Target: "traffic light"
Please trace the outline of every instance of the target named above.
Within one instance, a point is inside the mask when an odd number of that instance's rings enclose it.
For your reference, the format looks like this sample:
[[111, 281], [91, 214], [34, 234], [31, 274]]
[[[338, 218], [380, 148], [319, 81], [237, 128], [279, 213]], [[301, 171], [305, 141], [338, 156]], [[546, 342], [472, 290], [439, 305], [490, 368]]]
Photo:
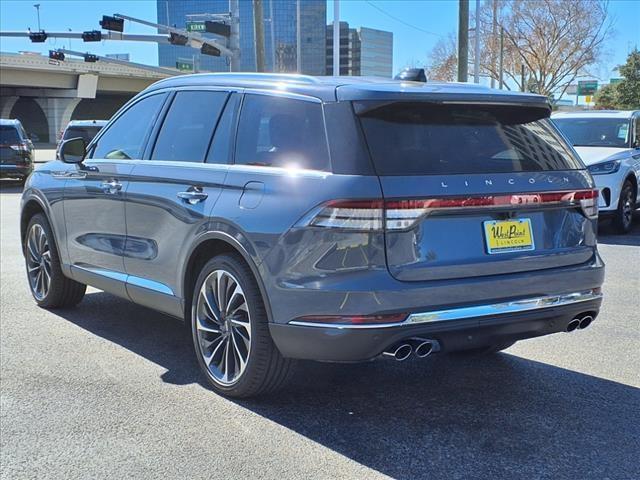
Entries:
[[54, 50], [49, 50], [49, 58], [54, 60], [63, 61], [65, 60], [65, 54], [62, 52], [61, 52]]
[[39, 31], [35, 32], [29, 32], [29, 37], [32, 43], [41, 43], [45, 42], [48, 37], [48, 36], [43, 29]]
[[84, 42], [97, 42], [101, 41], [101, 31], [97, 30], [93, 30], [91, 31], [84, 31], [82, 34], [82, 38]]
[[124, 19], [117, 18], [112, 16], [107, 16], [103, 15], [102, 19], [99, 23], [102, 28], [106, 30], [119, 32], [123, 32]]
[[207, 44], [203, 44], [201, 48], [201, 53], [205, 55], [216, 56], [220, 56], [221, 53], [219, 49], [211, 45]]
[[231, 32], [230, 25], [224, 23], [211, 21], [206, 20], [205, 22], [205, 30], [206, 32], [226, 37], [230, 37]]
[[169, 42], [173, 45], [177, 45], [182, 46], [186, 45], [188, 41], [188, 37], [175, 33], [171, 32], [169, 38]]
[[86, 53], [84, 56], [84, 61], [90, 63], [94, 63], [98, 61], [98, 56], [93, 54]]

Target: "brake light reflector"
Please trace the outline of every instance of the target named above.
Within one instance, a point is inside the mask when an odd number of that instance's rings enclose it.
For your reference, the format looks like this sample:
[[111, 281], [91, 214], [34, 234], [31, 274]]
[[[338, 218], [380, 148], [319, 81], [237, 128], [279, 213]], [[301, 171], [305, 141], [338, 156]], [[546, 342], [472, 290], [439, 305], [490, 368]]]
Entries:
[[321, 315], [300, 317], [289, 323], [295, 324], [299, 322], [306, 325], [315, 324], [346, 325], [368, 325], [401, 323], [406, 320], [408, 313], [396, 313], [394, 314], [368, 315]]

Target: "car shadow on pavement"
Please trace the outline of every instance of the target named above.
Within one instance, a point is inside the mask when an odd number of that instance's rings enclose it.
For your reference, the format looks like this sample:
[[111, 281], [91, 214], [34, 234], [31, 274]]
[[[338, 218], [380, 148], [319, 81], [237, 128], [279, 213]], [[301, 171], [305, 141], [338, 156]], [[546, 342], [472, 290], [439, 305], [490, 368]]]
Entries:
[[640, 246], [640, 210], [634, 214], [633, 225], [631, 232], [624, 234], [616, 234], [610, 221], [604, 221], [599, 225], [598, 234], [598, 242], [602, 244], [634, 246]]
[[[401, 479], [443, 478], [610, 478], [623, 479], [640, 478], [640, 389], [504, 353], [486, 357], [468, 358], [445, 356], [402, 362], [383, 360], [360, 364], [324, 364], [301, 361], [290, 384], [278, 393], [257, 399], [234, 401], [237, 405], [250, 410], [352, 460], [389, 476]], [[178, 321], [105, 293], [88, 293], [77, 309], [56, 313], [78, 326], [117, 344], [165, 368], [162, 380], [174, 384], [203, 383], [194, 360], [185, 327]]]

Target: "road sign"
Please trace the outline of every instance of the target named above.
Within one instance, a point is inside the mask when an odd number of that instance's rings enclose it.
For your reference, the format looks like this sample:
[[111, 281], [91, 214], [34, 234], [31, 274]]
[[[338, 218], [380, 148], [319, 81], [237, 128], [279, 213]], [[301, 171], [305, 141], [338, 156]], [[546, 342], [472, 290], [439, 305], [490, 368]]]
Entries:
[[588, 104], [592, 102], [592, 95], [586, 95], [585, 98], [585, 102]]
[[186, 22], [186, 30], [189, 32], [205, 32], [205, 22]]
[[176, 61], [176, 69], [180, 70], [181, 71], [193, 71], [193, 63], [190, 61], [189, 61], [180, 60]]
[[592, 95], [596, 93], [598, 86], [598, 80], [591, 80], [587, 81], [578, 81], [577, 95], [580, 96]]
[[617, 84], [621, 82], [622, 82], [623, 78], [611, 78], [610, 80], [610, 84], [613, 85]]

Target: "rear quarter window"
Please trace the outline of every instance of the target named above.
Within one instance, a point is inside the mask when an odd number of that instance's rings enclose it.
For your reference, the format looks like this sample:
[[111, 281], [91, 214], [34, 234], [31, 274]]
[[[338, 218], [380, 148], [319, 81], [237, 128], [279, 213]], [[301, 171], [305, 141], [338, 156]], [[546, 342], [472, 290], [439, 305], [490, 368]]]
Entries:
[[17, 144], [21, 142], [20, 136], [16, 127], [8, 125], [2, 125], [0, 128], [0, 144]]
[[361, 105], [355, 109], [361, 111], [360, 119], [366, 139], [378, 175], [428, 175], [525, 172], [581, 169], [582, 165], [545, 115], [544, 110], [513, 107], [475, 106], [447, 106], [414, 102], [396, 102], [368, 110]]
[[235, 163], [249, 165], [304, 169], [327, 171], [330, 167], [322, 108], [320, 103], [277, 96], [246, 94], [243, 103], [238, 128]]

